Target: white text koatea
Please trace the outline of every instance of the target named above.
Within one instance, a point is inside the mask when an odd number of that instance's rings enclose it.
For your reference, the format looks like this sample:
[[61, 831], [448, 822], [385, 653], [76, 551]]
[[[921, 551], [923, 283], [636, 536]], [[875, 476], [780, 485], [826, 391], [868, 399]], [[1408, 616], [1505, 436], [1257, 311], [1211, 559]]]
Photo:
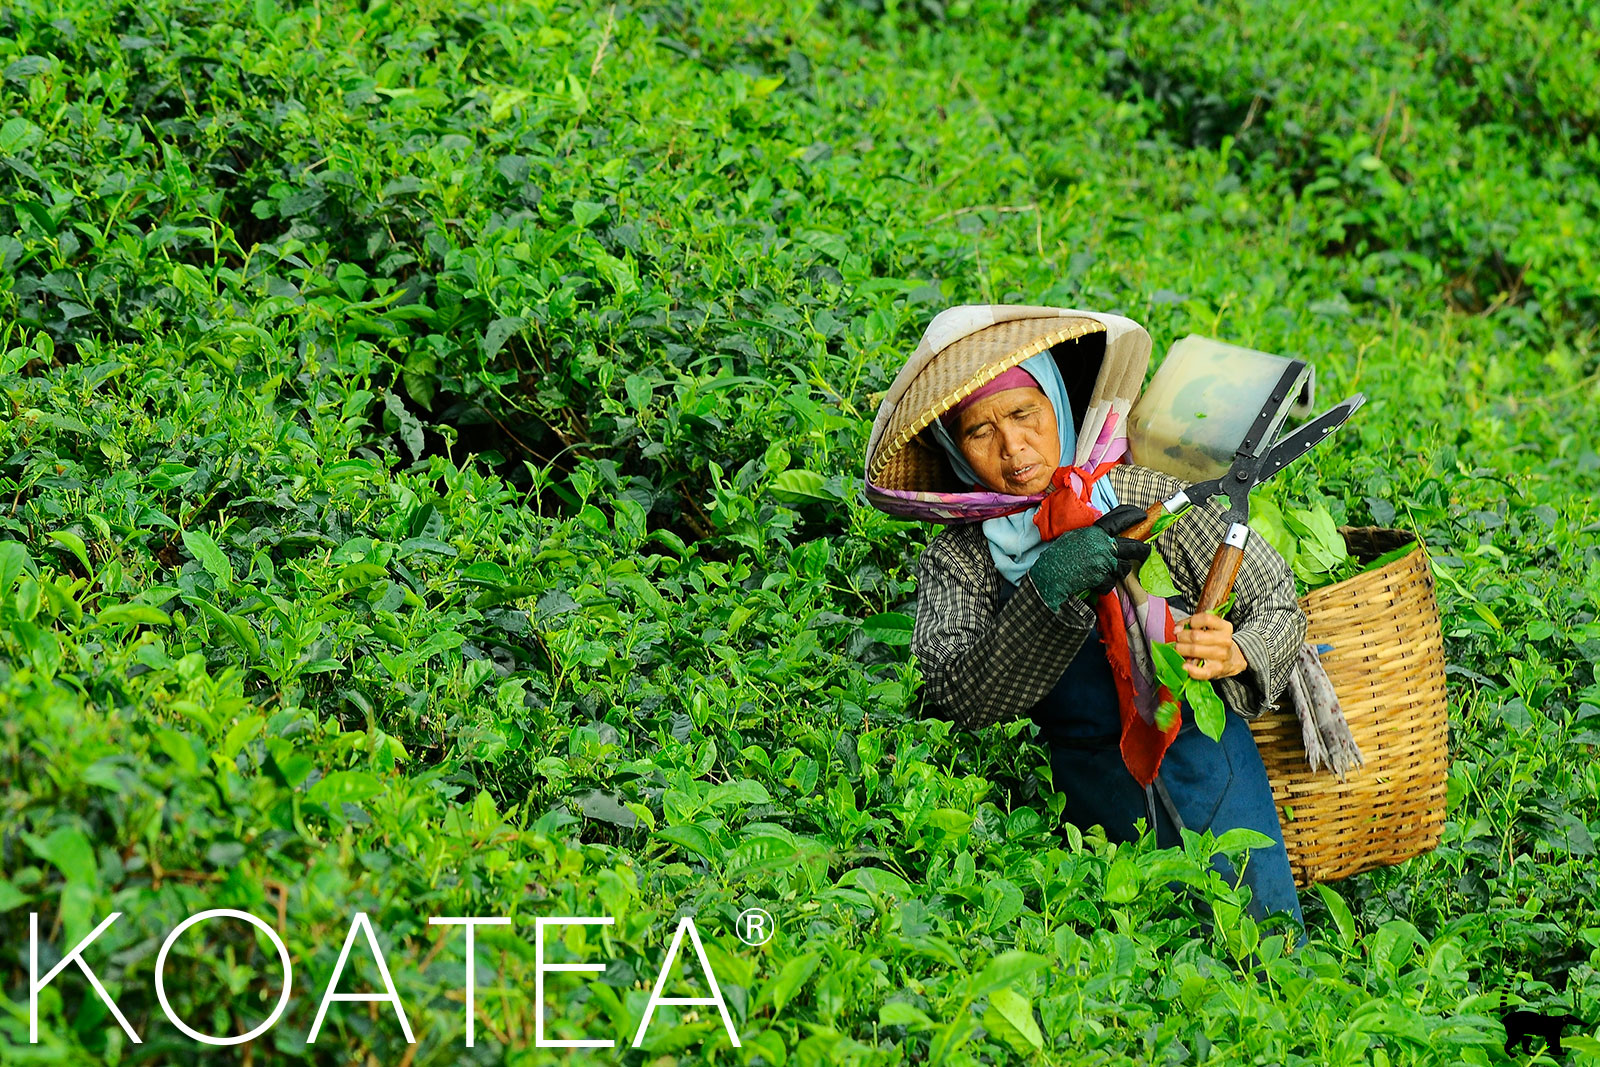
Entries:
[[[234, 909], [211, 909], [191, 916], [172, 930], [161, 946], [155, 966], [155, 992], [166, 1018], [183, 1033], [204, 1044], [221, 1046], [245, 1043], [269, 1031], [287, 1008], [292, 992], [292, 967], [288, 949], [272, 926], [254, 915]], [[190, 927], [214, 918], [242, 919], [260, 929], [276, 947], [283, 973], [282, 991], [271, 1015], [248, 1033], [230, 1036], [207, 1035], [195, 1030], [175, 1015], [164, 986], [164, 966], [174, 941]], [[331, 1001], [390, 1003], [407, 1043], [416, 1041], [367, 914], [356, 912], [305, 1042], [315, 1043]], [[631, 1047], [639, 1048], [657, 1005], [717, 1005], [734, 1048], [741, 1044], [691, 916], [680, 919]], [[38, 994], [67, 966], [75, 962], [132, 1042], [142, 1042], [82, 955], [86, 949], [122, 915], [114, 911], [41, 978], [38, 963], [38, 913], [30, 913], [29, 996], [30, 1043], [38, 1043]], [[553, 1040], [544, 1037], [544, 985], [546, 972], [598, 972], [606, 969], [599, 963], [546, 963], [544, 957], [545, 927], [552, 925], [609, 925], [612, 917], [535, 917], [535, 937], [535, 1021], [535, 1044], [539, 1047], [614, 1047], [617, 1042], [597, 1039]], [[475, 927], [510, 925], [507, 917], [430, 917], [430, 925], [465, 926], [465, 1046], [474, 1046], [475, 970]], [[699, 998], [672, 998], [660, 996], [687, 930], [712, 995]], [[384, 993], [339, 993], [335, 991], [359, 930], [364, 933], [384, 986]]]

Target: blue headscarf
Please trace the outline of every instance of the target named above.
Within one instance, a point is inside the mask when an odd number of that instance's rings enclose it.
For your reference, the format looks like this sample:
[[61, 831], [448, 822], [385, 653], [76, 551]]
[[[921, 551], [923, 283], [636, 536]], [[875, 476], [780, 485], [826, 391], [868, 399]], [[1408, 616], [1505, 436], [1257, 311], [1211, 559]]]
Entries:
[[[1035, 504], [1023, 511], [983, 521], [983, 527], [992, 557], [1001, 575], [1013, 585], [1020, 583], [1044, 548], [1044, 541], [1033, 519], [1039, 507]], [[1061, 449], [1060, 465], [1071, 465], [1076, 451], [1076, 432], [1066, 388], [1052, 353], [1047, 349], [1022, 362], [1020, 366], [1038, 382], [1055, 412]], [[935, 419], [930, 427], [958, 477], [964, 484], [994, 489], [984, 485], [940, 420]], [[1116, 506], [1118, 501], [1108, 478], [1102, 477], [1092, 485], [1091, 502], [1103, 513]]]

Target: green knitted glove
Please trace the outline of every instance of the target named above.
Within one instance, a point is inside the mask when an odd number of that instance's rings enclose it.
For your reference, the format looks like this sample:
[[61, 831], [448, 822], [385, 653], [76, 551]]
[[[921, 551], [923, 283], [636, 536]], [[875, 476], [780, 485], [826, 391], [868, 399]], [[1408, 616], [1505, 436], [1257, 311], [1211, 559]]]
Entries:
[[1109, 593], [1119, 578], [1129, 573], [1149, 556], [1149, 543], [1113, 535], [1144, 519], [1144, 510], [1130, 505], [1119, 505], [1092, 524], [1060, 535], [1045, 548], [1029, 572], [1041, 597], [1052, 610], [1057, 610], [1066, 599], [1075, 595]]
[[1062, 534], [1047, 545], [1029, 571], [1035, 587], [1048, 607], [1055, 611], [1069, 598], [1100, 586], [1108, 576], [1114, 576], [1118, 565], [1115, 538], [1099, 527], [1091, 524]]

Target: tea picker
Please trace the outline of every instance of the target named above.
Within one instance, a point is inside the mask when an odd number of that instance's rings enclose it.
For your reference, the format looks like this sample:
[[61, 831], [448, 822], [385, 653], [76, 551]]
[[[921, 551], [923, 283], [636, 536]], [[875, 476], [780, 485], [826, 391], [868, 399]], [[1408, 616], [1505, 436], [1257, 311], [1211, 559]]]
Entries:
[[[1250, 884], [1255, 918], [1283, 912], [1299, 927], [1300, 908], [1269, 781], [1247, 722], [1273, 709], [1288, 684], [1306, 627], [1289, 567], [1264, 540], [1252, 537], [1241, 546], [1230, 615], [1194, 619], [1194, 639], [1177, 633], [1184, 602], [1195, 603], [1228, 525], [1209, 507], [1191, 508], [1162, 532], [1157, 544], [1179, 596], [1155, 596], [1142, 586], [1133, 565], [1148, 546], [1116, 534], [1145, 519], [1149, 508], [1194, 482], [1130, 461], [1127, 425], [1151, 354], [1148, 333], [1125, 317], [1069, 309], [967, 305], [938, 315], [886, 394], [868, 444], [867, 497], [884, 510], [947, 523], [919, 560], [913, 651], [922, 669], [924, 706], [972, 729], [1018, 717], [1033, 718], [1050, 753], [1052, 780], [1066, 819], [1084, 830], [1099, 824], [1112, 840], [1132, 840], [1142, 819], [1162, 846], [1177, 846], [1183, 829], [1216, 834], [1247, 828], [1263, 836], [1240, 872], [1220, 853], [1211, 862], [1224, 877]], [[1158, 724], [1157, 711], [1175, 702], [1156, 676], [1157, 647], [1176, 640], [1181, 650], [1208, 649], [1192, 676], [1210, 680], [1225, 712], [1217, 738], [1203, 733], [1186, 702]]]
[[[1072, 309], [1011, 305], [965, 305], [936, 315], [882, 400], [869, 439], [864, 474], [867, 501], [890, 514], [944, 524], [919, 561], [913, 651], [922, 667], [922, 707], [971, 729], [1024, 716], [1036, 722], [1068, 820], [1127, 838], [1141, 816], [1163, 844], [1177, 844], [1177, 829], [1257, 828], [1277, 847], [1253, 850], [1246, 870], [1259, 908], [1300, 913], [1292, 886], [1427, 848], [1433, 815], [1390, 834], [1384, 805], [1431, 803], [1434, 773], [1395, 776], [1392, 763], [1441, 736], [1432, 719], [1396, 753], [1393, 731], [1369, 732], [1371, 685], [1395, 685], [1388, 663], [1365, 660], [1366, 641], [1342, 636], [1371, 620], [1373, 600], [1357, 591], [1350, 610], [1308, 612], [1286, 564], [1260, 536], [1245, 535], [1249, 491], [1320, 441], [1362, 403], [1357, 395], [1279, 439], [1287, 415], [1309, 416], [1311, 368], [1302, 363], [1191, 337], [1175, 345], [1148, 388], [1143, 387], [1151, 349], [1148, 333], [1126, 317]], [[1229, 655], [1189, 669], [1211, 682], [1226, 711], [1219, 741], [1198, 733], [1191, 707], [1158, 727], [1156, 711], [1166, 693], [1154, 671], [1157, 645], [1173, 641], [1186, 604], [1217, 606], [1232, 585], [1233, 603], [1225, 619], [1210, 613], [1194, 625], [1228, 641]], [[1154, 596], [1141, 582], [1130, 533], [1154, 538], [1177, 593]], [[1403, 683], [1419, 687], [1418, 714], [1433, 715], [1433, 660], [1423, 657]], [[1372, 580], [1408, 582], [1418, 562], [1409, 556]], [[1325, 806], [1338, 825], [1311, 840]], [[1340, 701], [1360, 717], [1352, 728], [1340, 714]], [[1341, 672], [1324, 675], [1318, 647]], [[1315, 771], [1307, 758], [1350, 779]], [[1366, 814], [1382, 814], [1368, 833]]]

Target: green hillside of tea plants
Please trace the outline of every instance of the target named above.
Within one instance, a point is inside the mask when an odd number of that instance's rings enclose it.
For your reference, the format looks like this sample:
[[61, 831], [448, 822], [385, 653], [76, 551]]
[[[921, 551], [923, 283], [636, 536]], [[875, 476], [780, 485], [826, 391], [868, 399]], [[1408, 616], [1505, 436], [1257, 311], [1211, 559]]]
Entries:
[[[280, 0], [18, 1], [0, 8], [0, 1053], [5, 1064], [726, 1064], [1528, 1064], [1550, 1053], [1504, 1053], [1503, 1001], [1578, 1013], [1563, 1063], [1600, 1063], [1596, 833], [1600, 831], [1600, 505], [1600, 10], [1572, 4], [921, 0], [770, 4]], [[959, 303], [1053, 304], [1130, 315], [1165, 349], [1190, 332], [1312, 361], [1322, 404], [1359, 390], [1369, 399], [1348, 426], [1261, 492], [1281, 504], [1418, 533], [1432, 556], [1449, 662], [1452, 763], [1443, 843], [1420, 858], [1301, 893], [1312, 941], [1298, 952], [1239, 913], [1240, 892], [1209, 873], [1210, 839], [1168, 853], [1069, 831], [1028, 720], [971, 733], [917, 713], [909, 631], [916, 555], [937, 528], [891, 520], [860, 500], [862, 453], [878, 400], [934, 313]], [[169, 1022], [156, 988], [158, 954], [173, 928], [208, 908], [248, 911], [278, 933], [293, 963], [292, 993], [274, 1027], [231, 1051], [204, 1046]], [[174, 938], [160, 970], [172, 1015], [207, 1035], [243, 1035], [273, 1014], [284, 979], [270, 939], [221, 919]], [[740, 1045], [715, 1006], [659, 1006], [632, 1047], [682, 917], [693, 916]], [[138, 1041], [73, 963], [30, 1001], [30, 914], [37, 914], [40, 975], [116, 913], [82, 956]], [[357, 912], [368, 917], [388, 971], [358, 935], [338, 991], [394, 991], [401, 1004], [323, 1002]], [[466, 939], [450, 916], [510, 917], [478, 929], [473, 1045], [467, 1048]], [[611, 924], [545, 927], [543, 959], [605, 968], [537, 976], [535, 918], [604, 915]], [[660, 996], [705, 997], [709, 988], [687, 937]], [[735, 936], [736, 915], [767, 909], [777, 935], [755, 948]], [[1209, 928], [1170, 880], [1193, 880], [1225, 920]]]

